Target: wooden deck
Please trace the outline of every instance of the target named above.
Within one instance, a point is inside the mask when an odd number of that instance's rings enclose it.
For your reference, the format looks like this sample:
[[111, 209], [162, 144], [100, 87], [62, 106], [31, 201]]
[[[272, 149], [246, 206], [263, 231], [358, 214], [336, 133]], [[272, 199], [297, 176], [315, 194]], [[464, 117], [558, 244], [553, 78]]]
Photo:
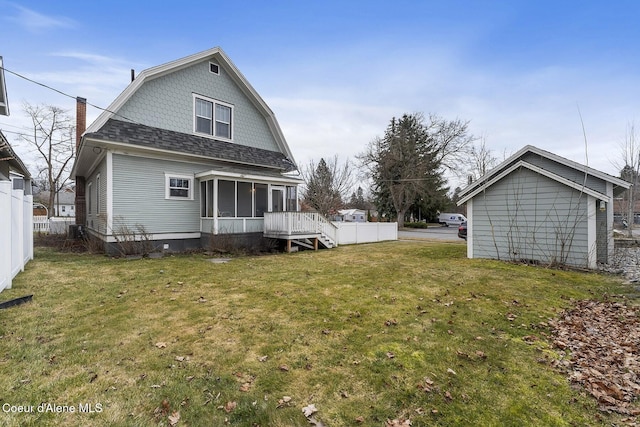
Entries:
[[328, 248], [337, 247], [337, 227], [321, 215], [317, 213], [309, 212], [270, 212], [265, 214], [264, 219], [264, 229], [263, 233], [265, 237], [279, 239], [287, 241], [287, 251], [291, 253], [293, 244], [316, 250], [321, 246]]

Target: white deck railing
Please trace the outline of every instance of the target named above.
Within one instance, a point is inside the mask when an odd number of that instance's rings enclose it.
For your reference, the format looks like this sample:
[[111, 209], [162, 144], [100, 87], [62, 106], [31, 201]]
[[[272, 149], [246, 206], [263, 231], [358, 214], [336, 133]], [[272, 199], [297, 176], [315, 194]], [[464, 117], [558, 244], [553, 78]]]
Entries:
[[265, 235], [272, 235], [277, 234], [291, 236], [309, 234], [322, 234], [332, 240], [332, 242], [337, 243], [337, 227], [330, 222], [319, 213], [309, 212], [266, 212], [264, 215], [264, 231]]

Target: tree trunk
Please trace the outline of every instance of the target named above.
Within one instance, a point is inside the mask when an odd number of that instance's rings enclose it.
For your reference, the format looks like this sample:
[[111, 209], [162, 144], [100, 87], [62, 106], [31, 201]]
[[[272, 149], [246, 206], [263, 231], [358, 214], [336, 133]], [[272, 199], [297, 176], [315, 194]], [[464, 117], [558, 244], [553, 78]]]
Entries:
[[400, 228], [404, 227], [404, 217], [406, 213], [407, 209], [403, 209], [405, 210], [398, 211], [397, 214], [397, 220], [398, 228]]

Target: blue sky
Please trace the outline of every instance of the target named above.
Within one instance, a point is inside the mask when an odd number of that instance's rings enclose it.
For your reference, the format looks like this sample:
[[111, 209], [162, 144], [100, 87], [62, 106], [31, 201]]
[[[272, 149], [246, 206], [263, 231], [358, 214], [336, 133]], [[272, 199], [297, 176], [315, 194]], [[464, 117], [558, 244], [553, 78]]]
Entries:
[[[11, 2], [0, 0], [0, 28], [4, 29], [0, 50], [6, 68], [104, 108], [129, 84], [130, 69], [141, 70], [220, 45], [274, 111], [299, 165], [338, 154], [341, 159], [354, 158], [374, 138], [381, 135], [392, 117], [414, 112], [435, 113], [445, 118], [469, 120], [471, 133], [482, 138], [498, 157], [509, 155], [528, 143], [615, 175], [621, 162], [620, 148], [632, 123], [640, 118], [640, 25], [640, 2], [631, 1], [332, 1], [194, 1], [176, 2], [118, 1], [33, 1]], [[74, 100], [6, 73], [11, 117], [0, 117], [0, 126], [18, 153], [30, 164], [27, 147], [17, 142], [16, 133], [29, 123], [21, 110], [23, 102], [53, 104], [74, 111]], [[89, 122], [101, 112], [89, 107]], [[580, 115], [586, 132], [585, 145]]]

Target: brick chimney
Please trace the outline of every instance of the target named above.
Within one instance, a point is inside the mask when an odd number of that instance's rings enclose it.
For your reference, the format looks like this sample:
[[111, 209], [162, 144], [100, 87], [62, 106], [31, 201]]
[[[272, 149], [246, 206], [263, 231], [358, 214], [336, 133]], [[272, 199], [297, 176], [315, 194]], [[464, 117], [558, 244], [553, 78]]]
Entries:
[[[75, 190], [76, 220], [76, 224], [81, 225], [86, 225], [86, 208], [85, 185], [86, 181], [84, 176], [76, 176], [75, 179], [76, 183]], [[78, 160], [81, 138], [86, 129], [86, 98], [76, 97], [76, 162]]]
[[76, 100], [76, 152], [78, 151], [82, 135], [86, 129], [86, 99], [81, 97], [77, 97]]

